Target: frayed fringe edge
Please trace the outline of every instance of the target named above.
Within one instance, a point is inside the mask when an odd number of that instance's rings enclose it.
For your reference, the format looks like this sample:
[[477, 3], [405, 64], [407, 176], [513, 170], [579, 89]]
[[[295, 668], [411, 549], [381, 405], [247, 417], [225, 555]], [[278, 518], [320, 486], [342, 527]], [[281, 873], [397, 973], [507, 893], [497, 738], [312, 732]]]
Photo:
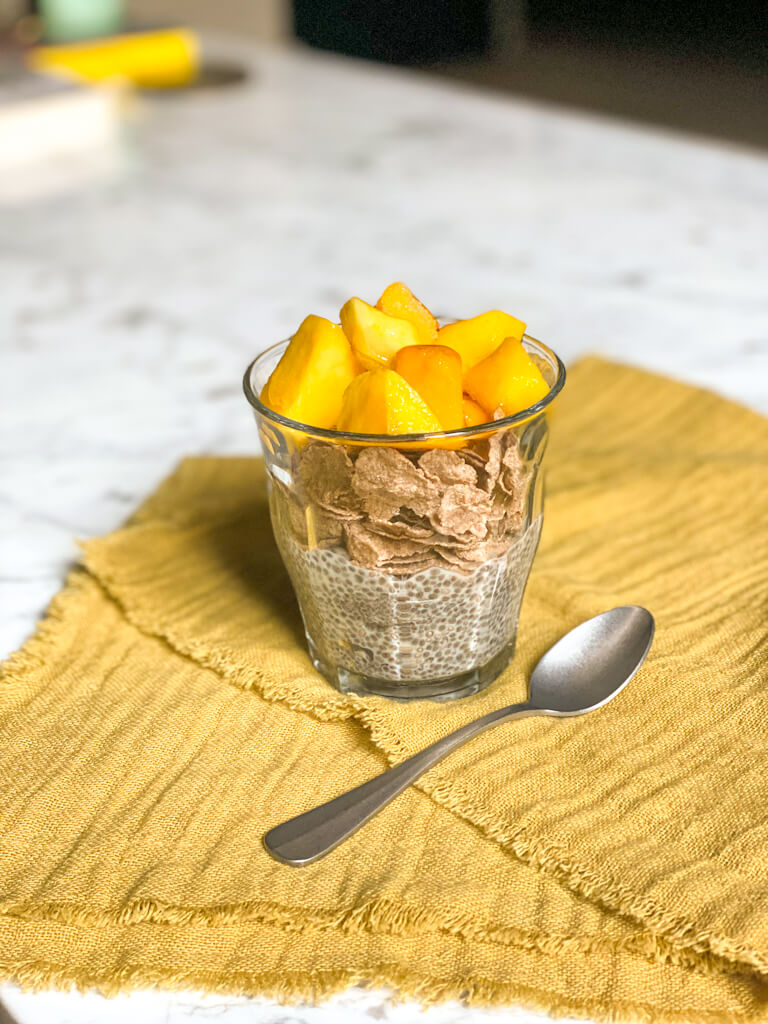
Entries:
[[535, 951], [554, 957], [573, 954], [614, 956], [623, 954], [716, 976], [724, 974], [744, 974], [735, 965], [704, 953], [693, 954], [672, 946], [652, 933], [640, 930], [617, 941], [599, 937], [527, 932], [521, 929], [499, 926], [485, 920], [451, 910], [439, 911], [378, 899], [342, 912], [313, 912], [297, 907], [290, 908], [268, 903], [223, 904], [216, 906], [175, 906], [143, 898], [115, 910], [62, 903], [8, 903], [0, 906], [0, 915], [31, 921], [47, 921], [65, 925], [108, 927], [142, 924], [175, 925], [202, 925], [214, 928], [252, 923], [276, 927], [287, 933], [318, 931], [411, 937], [426, 933], [449, 935], [467, 941], [527, 951]]
[[0, 681], [5, 686], [24, 686], [28, 674], [38, 672], [46, 668], [49, 649], [54, 648], [60, 632], [64, 627], [64, 617], [72, 607], [86, 600], [85, 587], [96, 582], [84, 569], [78, 568], [71, 571], [62, 589], [53, 597], [46, 610], [44, 618], [37, 622], [33, 633], [19, 649], [0, 662]]
[[583, 865], [575, 862], [565, 848], [559, 849], [530, 835], [525, 828], [504, 823], [474, 803], [473, 798], [455, 781], [435, 779], [433, 784], [416, 784], [434, 800], [463, 819], [471, 821], [488, 837], [516, 855], [519, 859], [561, 882], [568, 889], [586, 898], [595, 904], [638, 923], [666, 947], [728, 967], [731, 973], [753, 972], [764, 978], [768, 975], [768, 956], [719, 934], [699, 929], [695, 923], [661, 909], [652, 899], [638, 895], [614, 879], [602, 877]]
[[167, 990], [197, 990], [231, 996], [269, 998], [283, 1004], [303, 1002], [318, 1003], [355, 985], [393, 990], [393, 1000], [411, 999], [425, 1006], [458, 1000], [467, 1005], [506, 1007], [514, 1005], [556, 1017], [583, 1017], [611, 1024], [743, 1024], [765, 1020], [766, 1016], [722, 1011], [670, 1010], [645, 1004], [624, 1002], [605, 1005], [597, 1000], [578, 1000], [524, 986], [478, 978], [426, 979], [396, 966], [383, 966], [378, 970], [363, 972], [342, 970], [297, 972], [281, 974], [250, 972], [218, 972], [214, 974], [202, 971], [165, 972], [142, 965], [126, 965], [110, 973], [39, 961], [27, 961], [17, 964], [0, 961], [0, 980], [12, 982], [26, 990], [37, 991], [48, 988], [74, 988], [81, 992], [96, 990], [108, 997], [139, 988], [161, 987]]

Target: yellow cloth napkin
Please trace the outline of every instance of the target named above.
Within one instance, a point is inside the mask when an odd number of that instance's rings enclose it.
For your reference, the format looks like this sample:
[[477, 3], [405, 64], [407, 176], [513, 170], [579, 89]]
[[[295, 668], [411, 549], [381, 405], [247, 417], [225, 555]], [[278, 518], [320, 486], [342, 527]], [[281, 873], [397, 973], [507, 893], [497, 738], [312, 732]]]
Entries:
[[[108, 991], [148, 984], [303, 998], [321, 997], [359, 980], [387, 984], [427, 1002], [456, 997], [493, 1004], [514, 1003], [597, 1018], [678, 1021], [755, 1021], [768, 1018], [768, 421], [708, 393], [598, 359], [577, 365], [554, 414], [543, 539], [525, 599], [515, 662], [485, 694], [453, 704], [399, 704], [338, 694], [315, 673], [307, 657], [294, 598], [271, 537], [259, 460], [189, 458], [122, 530], [85, 546], [85, 568], [74, 573], [32, 640], [7, 663], [0, 691], [0, 975], [28, 985], [71, 982]], [[650, 659], [625, 692], [607, 707], [580, 720], [527, 719], [487, 733], [441, 764], [330, 857], [298, 871], [272, 862], [259, 843], [268, 827], [351, 787], [484, 711], [524, 698], [527, 675], [545, 649], [577, 621], [627, 601], [648, 605], [658, 622]]]

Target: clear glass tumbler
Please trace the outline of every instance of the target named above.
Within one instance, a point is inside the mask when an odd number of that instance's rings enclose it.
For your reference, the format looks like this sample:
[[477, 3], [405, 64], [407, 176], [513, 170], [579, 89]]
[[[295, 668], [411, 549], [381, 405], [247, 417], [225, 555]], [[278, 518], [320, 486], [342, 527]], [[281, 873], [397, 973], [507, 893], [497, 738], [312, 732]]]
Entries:
[[340, 691], [402, 699], [449, 699], [467, 696], [488, 686], [513, 657], [520, 605], [541, 532], [543, 505], [541, 465], [548, 434], [546, 409], [565, 384], [565, 368], [555, 352], [527, 334], [522, 342], [550, 386], [549, 394], [530, 408], [487, 425], [437, 433], [390, 436], [355, 434], [316, 428], [285, 418], [263, 405], [258, 396], [289, 342], [277, 343], [255, 359], [245, 372], [244, 392], [255, 413], [266, 462], [271, 516], [275, 538], [298, 598], [311, 658], [318, 671]]

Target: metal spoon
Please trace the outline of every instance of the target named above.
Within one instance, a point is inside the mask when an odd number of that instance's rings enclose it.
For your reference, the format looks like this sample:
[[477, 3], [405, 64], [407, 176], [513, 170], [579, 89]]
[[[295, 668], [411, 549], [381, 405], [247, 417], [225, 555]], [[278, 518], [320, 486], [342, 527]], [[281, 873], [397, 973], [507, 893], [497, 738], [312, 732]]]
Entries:
[[644, 607], [631, 605], [618, 607], [587, 620], [562, 637], [539, 661], [531, 677], [528, 701], [498, 709], [462, 727], [391, 769], [342, 795], [273, 828], [264, 837], [264, 846], [275, 859], [292, 866], [302, 866], [320, 859], [351, 835], [426, 771], [465, 742], [484, 731], [510, 719], [539, 715], [566, 717], [587, 713], [604, 705], [620, 692], [638, 670], [650, 650], [654, 633], [654, 618]]

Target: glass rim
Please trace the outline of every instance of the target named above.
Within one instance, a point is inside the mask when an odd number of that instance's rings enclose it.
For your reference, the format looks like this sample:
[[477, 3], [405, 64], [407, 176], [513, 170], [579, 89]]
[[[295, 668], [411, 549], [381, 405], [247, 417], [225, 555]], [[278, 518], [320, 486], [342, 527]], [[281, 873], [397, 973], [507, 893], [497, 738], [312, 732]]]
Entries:
[[256, 366], [278, 348], [288, 343], [290, 338], [279, 341], [265, 349], [248, 364], [243, 377], [243, 388], [245, 396], [252, 408], [268, 421], [304, 434], [340, 442], [353, 442], [367, 444], [386, 444], [393, 445], [418, 442], [430, 442], [441, 439], [468, 438], [489, 434], [489, 428], [495, 430], [516, 425], [537, 415], [546, 409], [560, 392], [565, 384], [566, 370], [562, 361], [555, 351], [534, 337], [525, 333], [521, 340], [528, 341], [537, 354], [550, 358], [556, 369], [556, 377], [547, 394], [538, 401], [520, 412], [481, 424], [444, 431], [400, 434], [382, 434], [347, 432], [329, 428], [315, 427], [290, 418], [278, 413], [266, 406], [252, 388], [251, 377]]

